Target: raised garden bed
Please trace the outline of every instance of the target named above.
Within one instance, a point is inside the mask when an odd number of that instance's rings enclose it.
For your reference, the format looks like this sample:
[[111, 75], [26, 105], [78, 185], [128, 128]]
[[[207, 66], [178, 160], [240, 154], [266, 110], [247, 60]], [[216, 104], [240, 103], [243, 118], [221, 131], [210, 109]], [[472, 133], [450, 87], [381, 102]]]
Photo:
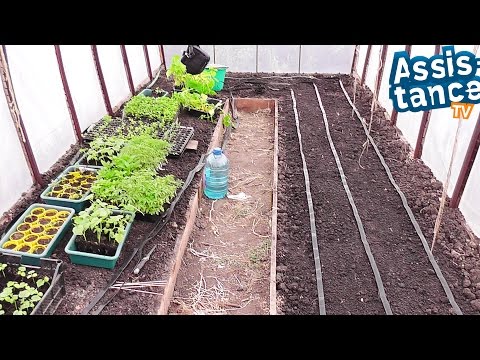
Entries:
[[14, 223], [10, 229], [0, 241], [0, 248], [2, 252], [21, 256], [24, 264], [36, 265], [40, 264], [40, 259], [50, 256], [68, 229], [72, 218], [74, 214], [74, 210], [70, 208], [36, 203], [31, 205], [18, 220]]
[[77, 213], [85, 208], [87, 202], [86, 198], [90, 193], [90, 189], [96, 178], [98, 167], [91, 167], [78, 165], [74, 165], [66, 168], [44, 191], [40, 196], [47, 204], [73, 208]]
[[62, 261], [49, 259], [41, 259], [38, 266], [26, 265], [22, 263], [22, 257], [10, 254], [0, 253], [0, 314], [15, 315], [53, 315], [63, 300], [66, 293], [64, 279], [62, 269]]

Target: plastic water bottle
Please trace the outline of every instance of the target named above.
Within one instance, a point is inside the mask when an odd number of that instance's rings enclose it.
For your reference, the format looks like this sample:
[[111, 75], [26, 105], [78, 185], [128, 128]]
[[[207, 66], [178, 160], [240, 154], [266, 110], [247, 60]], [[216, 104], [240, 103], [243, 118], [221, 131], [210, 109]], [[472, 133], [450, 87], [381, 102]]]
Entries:
[[229, 161], [223, 153], [221, 148], [214, 148], [212, 153], [207, 158], [204, 173], [204, 183], [205, 181], [204, 194], [211, 199], [220, 199], [226, 196], [228, 187]]

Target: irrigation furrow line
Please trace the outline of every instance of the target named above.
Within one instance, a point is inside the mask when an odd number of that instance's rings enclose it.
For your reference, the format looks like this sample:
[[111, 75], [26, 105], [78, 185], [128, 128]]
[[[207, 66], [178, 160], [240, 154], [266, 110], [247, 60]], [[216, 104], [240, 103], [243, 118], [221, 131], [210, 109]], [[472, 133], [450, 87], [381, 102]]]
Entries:
[[409, 205], [405, 196], [395, 181], [389, 168], [370, 134], [366, 128], [365, 121], [358, 111], [356, 107], [352, 102], [341, 80], [339, 80], [340, 87], [341, 87], [345, 97], [354, 111], [364, 130], [381, 163], [384, 168], [391, 183], [401, 198], [403, 205], [421, 241], [425, 251], [432, 266], [452, 307], [457, 315], [461, 315], [463, 314], [460, 308], [456, 302], [453, 294], [443, 274], [430, 249], [423, 233]]
[[326, 315], [325, 302], [321, 265], [316, 230], [315, 217], [312, 198], [310, 188], [310, 184], [309, 175], [303, 150], [299, 123], [299, 119], [296, 105], [296, 101], [293, 89], [290, 89], [295, 117], [296, 126], [303, 169], [306, 191], [311, 231], [312, 244], [313, 248], [318, 295], [320, 315]]
[[317, 86], [313, 83], [317, 98], [323, 117], [327, 138], [339, 172], [343, 186], [346, 193], [355, 218], [362, 242], [370, 264], [373, 271], [380, 299], [387, 315], [392, 315], [392, 311], [384, 289], [383, 283], [379, 271], [367, 240], [364, 228], [352, 195], [350, 190], [337, 152], [331, 136], [327, 116], [320, 97]]

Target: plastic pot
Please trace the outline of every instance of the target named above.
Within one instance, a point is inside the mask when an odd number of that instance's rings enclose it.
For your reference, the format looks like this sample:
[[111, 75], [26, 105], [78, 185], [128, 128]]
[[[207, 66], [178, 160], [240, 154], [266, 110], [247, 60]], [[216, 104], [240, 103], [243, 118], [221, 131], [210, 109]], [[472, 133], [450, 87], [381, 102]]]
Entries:
[[75, 264], [104, 268], [110, 269], [114, 268], [119, 257], [135, 217], [135, 213], [118, 210], [114, 210], [112, 215], [127, 214], [132, 214], [132, 220], [127, 224], [123, 240], [118, 244], [116, 252], [113, 256], [107, 256], [96, 254], [78, 251], [75, 241], [77, 237], [75, 234], [71, 237], [65, 248], [65, 252], [69, 255], [70, 261]]

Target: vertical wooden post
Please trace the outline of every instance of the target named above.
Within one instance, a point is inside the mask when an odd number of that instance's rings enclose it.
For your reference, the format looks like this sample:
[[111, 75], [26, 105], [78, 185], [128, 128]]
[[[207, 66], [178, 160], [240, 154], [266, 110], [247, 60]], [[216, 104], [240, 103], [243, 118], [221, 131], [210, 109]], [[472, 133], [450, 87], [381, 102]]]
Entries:
[[355, 45], [354, 52], [351, 69], [351, 73], [349, 74], [353, 75], [356, 70], [356, 68], [358, 61], [358, 57], [360, 46], [361, 45]]
[[368, 45], [365, 61], [362, 73], [362, 76], [360, 84], [362, 86], [365, 84], [366, 76], [369, 63], [370, 59], [372, 45]]
[[[390, 125], [395, 126], [397, 121], [398, 113], [396, 109], [394, 108], [392, 111], [392, 113], [390, 121]], [[408, 54], [410, 57], [411, 53], [412, 45], [406, 45], [405, 48], [405, 52], [406, 50]]]
[[150, 61], [149, 56], [148, 49], [147, 45], [143, 45], [143, 49], [145, 58], [146, 66], [148, 75], [150, 80], [153, 80], [153, 78]]
[[69, 111], [72, 124], [76, 138], [79, 143], [82, 143], [83, 141], [82, 133], [80, 127], [79, 122], [73, 101], [71, 94], [66, 76], [62, 58], [60, 46], [58, 45], [54, 45], [57, 61], [64, 91], [66, 99], [67, 105]]
[[109, 97], [104, 78], [103, 73], [99, 59], [97, 47], [96, 45], [91, 45], [92, 54], [94, 61], [95, 66], [101, 89], [104, 102], [107, 112], [110, 116], [114, 116], [112, 109]]
[[380, 66], [378, 70], [378, 74], [376, 78], [377, 81], [375, 87], [375, 92], [376, 96], [375, 101], [377, 101], [382, 81], [384, 69], [385, 67], [385, 62], [387, 54], [388, 49], [388, 45], [384, 45], [382, 46], [381, 55], [381, 62]]
[[[423, 150], [423, 146], [426, 134], [428, 130], [428, 127], [431, 115], [431, 110], [428, 110], [423, 112], [422, 118], [418, 135], [414, 152], [414, 158], [418, 159], [419, 158], [421, 157]], [[435, 50], [435, 55], [438, 55], [440, 52], [440, 45], [436, 45]]]
[[163, 45], [159, 45], [159, 49], [161, 60], [160, 58], [161, 62], [161, 65], [163, 65], [165, 71], [167, 70], [165, 56], [164, 51], [164, 47]]
[[450, 207], [454, 208], [458, 207], [460, 201], [472, 168], [474, 162], [476, 158], [480, 145], [480, 114], [479, 114], [465, 157], [462, 166], [461, 170], [454, 189], [450, 203]]
[[132, 96], [135, 95], [135, 90], [131, 73], [127, 54], [125, 45], [120, 45], [121, 52], [125, 70], [129, 87]]
[[0, 75], [4, 92], [11, 117], [27, 163], [32, 179], [34, 183], [43, 186], [44, 182], [39, 171], [38, 167], [21, 115], [15, 95], [12, 81], [6, 55], [6, 48], [4, 44], [0, 48]]

